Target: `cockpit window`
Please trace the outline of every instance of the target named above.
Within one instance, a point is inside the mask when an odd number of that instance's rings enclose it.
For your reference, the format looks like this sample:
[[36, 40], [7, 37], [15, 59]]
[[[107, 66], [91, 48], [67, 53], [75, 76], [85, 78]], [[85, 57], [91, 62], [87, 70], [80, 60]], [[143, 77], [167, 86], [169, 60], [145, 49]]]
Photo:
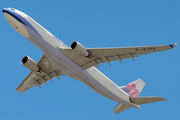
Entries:
[[13, 11], [15, 11], [15, 9], [13, 8], [9, 8]]

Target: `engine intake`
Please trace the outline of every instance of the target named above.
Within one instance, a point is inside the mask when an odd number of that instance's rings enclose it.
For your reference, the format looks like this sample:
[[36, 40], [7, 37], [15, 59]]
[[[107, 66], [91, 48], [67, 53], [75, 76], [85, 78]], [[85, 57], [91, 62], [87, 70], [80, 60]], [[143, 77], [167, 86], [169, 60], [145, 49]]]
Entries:
[[26, 56], [24, 56], [21, 61], [21, 64], [30, 70], [35, 71], [39, 70], [38, 69], [37, 63], [32, 59], [30, 57]]
[[88, 57], [89, 55], [89, 53], [85, 47], [78, 42], [76, 41], [74, 41], [71, 45], [71, 49], [73, 50], [82, 56]]

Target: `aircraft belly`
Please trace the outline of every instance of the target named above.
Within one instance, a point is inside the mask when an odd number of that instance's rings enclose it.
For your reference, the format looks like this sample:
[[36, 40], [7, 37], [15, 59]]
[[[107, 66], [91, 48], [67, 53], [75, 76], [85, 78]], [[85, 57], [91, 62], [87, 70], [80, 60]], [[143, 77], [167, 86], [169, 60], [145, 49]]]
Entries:
[[26, 29], [29, 34], [29, 38], [26, 38], [37, 47], [43, 52], [44, 52], [50, 48], [53, 47], [40, 36], [32, 30], [29, 28], [25, 26]]
[[84, 71], [81, 67], [70, 60], [60, 51], [57, 49], [53, 47], [52, 47], [49, 49], [44, 53], [53, 64], [60, 70], [65, 74], [70, 77], [77, 80], [82, 81], [89, 78], [87, 78], [87, 77], [83, 75], [83, 71]]
[[[114, 94], [114, 93], [109, 90], [104, 86], [97, 81], [92, 81], [92, 80], [91, 78], [91, 82], [83, 81], [84, 85], [85, 84], [93, 90], [103, 96], [119, 103], [120, 103], [128, 104], [129, 103], [118, 96]], [[94, 84], [96, 85], [93, 85]]]
[[[92, 71], [90, 72], [88, 69], [84, 74], [85, 75], [89, 78], [85, 81], [84, 82], [84, 83], [96, 92], [102, 95], [103, 96], [115, 101], [121, 103], [129, 104], [129, 99], [130, 98], [126, 99], [126, 96], [123, 95], [118, 93], [117, 91], [120, 89], [116, 88], [115, 88], [110, 84], [106, 81], [107, 80], [102, 78], [104, 77], [100, 77], [101, 79], [101, 80], [96, 77], [91, 73], [94, 70], [94, 67], [90, 68]], [[96, 72], [95, 70], [94, 72]]]

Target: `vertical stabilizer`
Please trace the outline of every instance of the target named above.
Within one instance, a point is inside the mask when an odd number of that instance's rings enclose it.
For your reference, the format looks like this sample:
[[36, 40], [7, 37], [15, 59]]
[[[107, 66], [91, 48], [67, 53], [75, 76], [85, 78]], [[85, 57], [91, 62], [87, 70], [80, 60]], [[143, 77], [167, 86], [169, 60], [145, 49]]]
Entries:
[[137, 97], [139, 95], [146, 83], [143, 81], [143, 80], [139, 79], [135, 81], [131, 83], [130, 83], [125, 86], [120, 87], [120, 88], [132, 97]]

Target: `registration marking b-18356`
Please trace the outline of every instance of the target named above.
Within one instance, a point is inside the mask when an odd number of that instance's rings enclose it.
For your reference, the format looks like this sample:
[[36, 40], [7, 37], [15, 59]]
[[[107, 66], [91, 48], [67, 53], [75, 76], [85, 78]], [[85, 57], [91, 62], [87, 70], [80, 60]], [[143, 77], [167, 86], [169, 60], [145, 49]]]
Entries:
[[142, 51], [151, 50], [155, 50], [155, 47], [147, 47], [145, 48], [141, 48], [137, 49], [139, 48], [135, 49], [137, 51]]

